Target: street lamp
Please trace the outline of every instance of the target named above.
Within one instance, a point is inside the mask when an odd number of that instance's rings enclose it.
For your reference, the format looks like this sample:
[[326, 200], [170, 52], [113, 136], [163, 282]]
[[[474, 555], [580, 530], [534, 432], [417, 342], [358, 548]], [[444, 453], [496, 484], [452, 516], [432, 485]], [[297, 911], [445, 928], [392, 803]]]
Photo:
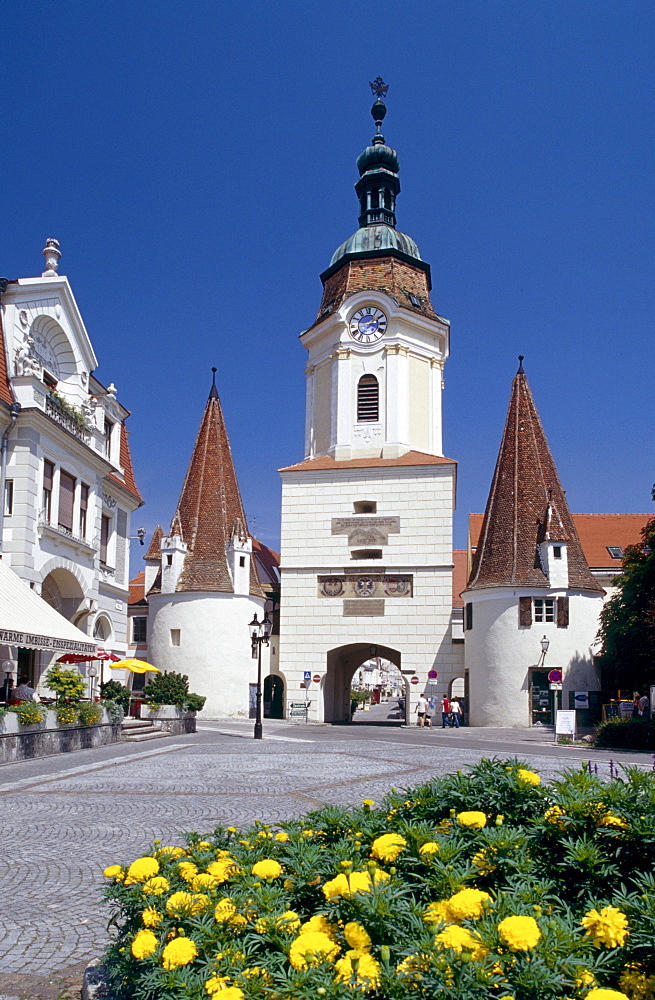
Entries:
[[262, 725], [261, 702], [262, 697], [261, 680], [261, 650], [262, 644], [269, 645], [269, 639], [272, 629], [272, 623], [266, 612], [263, 622], [258, 621], [257, 612], [248, 626], [251, 642], [253, 659], [257, 655], [258, 665], [256, 699], [256, 716], [254, 730], [254, 739], [262, 739]]
[[541, 657], [541, 661], [542, 667], [545, 662], [545, 659], [550, 643], [547, 637], [545, 635], [540, 641], [541, 648], [542, 652]]

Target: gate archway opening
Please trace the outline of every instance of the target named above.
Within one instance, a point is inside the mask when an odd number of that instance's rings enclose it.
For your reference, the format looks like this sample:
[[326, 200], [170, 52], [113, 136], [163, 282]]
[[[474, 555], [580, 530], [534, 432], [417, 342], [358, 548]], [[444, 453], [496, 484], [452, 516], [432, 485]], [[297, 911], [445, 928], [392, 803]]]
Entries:
[[[405, 699], [405, 706], [408, 702], [407, 680], [401, 675], [401, 651], [381, 645], [372, 645], [368, 643], [353, 643], [330, 650], [327, 654], [327, 668], [323, 686], [323, 721], [330, 723], [346, 723], [351, 721], [352, 712], [351, 701], [351, 688], [353, 676], [358, 669], [375, 657], [388, 661], [398, 668], [398, 683], [403, 685], [401, 696]], [[395, 722], [400, 723], [406, 719], [403, 711]]]
[[270, 674], [264, 678], [263, 687], [263, 700], [264, 718], [282, 719], [284, 714], [284, 692], [285, 686], [282, 677], [278, 675]]

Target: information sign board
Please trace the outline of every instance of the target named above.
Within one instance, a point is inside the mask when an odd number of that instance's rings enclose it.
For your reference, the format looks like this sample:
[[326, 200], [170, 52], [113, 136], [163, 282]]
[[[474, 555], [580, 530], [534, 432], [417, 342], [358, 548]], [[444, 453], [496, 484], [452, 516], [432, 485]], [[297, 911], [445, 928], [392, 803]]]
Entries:
[[576, 714], [575, 710], [557, 710], [556, 715], [556, 735], [576, 736]]
[[311, 671], [305, 669], [304, 674], [304, 678], [303, 678], [306, 686], [310, 683], [312, 678]]
[[576, 691], [574, 694], [574, 701], [576, 709], [589, 709], [589, 691]]

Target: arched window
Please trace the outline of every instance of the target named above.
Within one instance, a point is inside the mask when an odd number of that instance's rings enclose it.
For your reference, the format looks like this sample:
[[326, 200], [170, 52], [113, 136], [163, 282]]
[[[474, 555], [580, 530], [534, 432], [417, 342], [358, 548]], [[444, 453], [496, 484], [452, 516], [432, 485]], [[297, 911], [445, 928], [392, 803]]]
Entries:
[[375, 376], [366, 374], [361, 377], [358, 384], [357, 395], [357, 420], [370, 422], [379, 420], [379, 385]]

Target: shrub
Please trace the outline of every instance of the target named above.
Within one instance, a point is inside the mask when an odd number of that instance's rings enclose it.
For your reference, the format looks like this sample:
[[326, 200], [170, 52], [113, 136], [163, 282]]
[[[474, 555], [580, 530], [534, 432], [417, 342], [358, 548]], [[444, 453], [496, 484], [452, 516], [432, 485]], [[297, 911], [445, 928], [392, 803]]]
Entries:
[[128, 714], [131, 694], [128, 688], [121, 683], [115, 680], [111, 680], [101, 685], [101, 695], [103, 699], [111, 700], [119, 705], [122, 709], [124, 715]]
[[598, 1000], [605, 996], [652, 1000], [655, 984], [655, 774], [627, 768], [623, 779], [604, 782], [582, 769], [546, 785], [520, 760], [483, 761], [465, 774], [447, 775], [411, 790], [388, 795], [377, 809], [368, 801], [358, 808], [325, 807], [276, 829], [259, 823], [242, 833], [220, 826], [209, 835], [187, 834], [184, 847], [155, 846], [143, 858], [106, 869], [115, 935], [104, 958], [114, 993], [120, 1000], [207, 1000], [215, 995], [218, 1000], [346, 1000], [369, 993], [372, 1000], [565, 1000]]
[[70, 725], [76, 723], [78, 720], [80, 708], [79, 703], [59, 702], [55, 709], [59, 725]]
[[42, 722], [45, 716], [45, 709], [39, 704], [31, 701], [27, 701], [15, 706], [11, 706], [8, 710], [17, 714], [21, 725], [29, 725]]
[[655, 751], [655, 722], [651, 720], [645, 721], [641, 719], [620, 720], [616, 719], [602, 723], [596, 734], [596, 745], [600, 747], [617, 748], [628, 748]]
[[144, 694], [149, 705], [154, 708], [164, 705], [179, 705], [183, 710], [200, 711], [205, 706], [206, 697], [188, 692], [188, 676], [173, 672], [165, 672], [156, 675], [144, 686]]
[[122, 705], [116, 701], [111, 699], [104, 699], [101, 703], [104, 708], [106, 709], [112, 724], [116, 725], [121, 723], [125, 715]]
[[47, 672], [45, 678], [45, 686], [56, 693], [57, 697], [57, 701], [68, 699], [72, 701], [78, 701], [85, 691], [86, 685], [84, 680], [77, 670], [65, 670], [55, 663]]
[[89, 703], [88, 704], [79, 705], [79, 710], [78, 714], [80, 723], [84, 726], [90, 726], [98, 724], [102, 717], [102, 710], [99, 704]]

